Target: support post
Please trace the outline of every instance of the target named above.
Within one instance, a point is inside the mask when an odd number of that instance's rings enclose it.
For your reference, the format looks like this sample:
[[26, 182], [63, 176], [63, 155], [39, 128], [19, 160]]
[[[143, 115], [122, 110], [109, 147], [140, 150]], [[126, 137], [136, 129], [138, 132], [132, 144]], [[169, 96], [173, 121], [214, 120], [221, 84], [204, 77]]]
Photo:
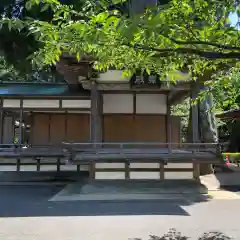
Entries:
[[0, 102], [0, 144], [3, 144], [3, 129], [4, 125], [3, 127], [4, 123], [4, 114], [3, 103], [3, 99], [1, 99]]
[[23, 143], [23, 125], [22, 127], [23, 121], [23, 99], [20, 99], [20, 112], [19, 127], [19, 145], [21, 146]]
[[[191, 110], [192, 117], [191, 115], [192, 121], [192, 137], [193, 143], [199, 143], [199, 114], [198, 105], [196, 102], [195, 104], [191, 104], [192, 112]], [[199, 162], [198, 164], [194, 158], [193, 159], [193, 178], [197, 180], [199, 180], [200, 174], [200, 169]], [[194, 82], [193, 88], [191, 94], [191, 100], [194, 101], [196, 100], [199, 92], [199, 84], [197, 81], [195, 84]]]
[[169, 101], [170, 99], [169, 100], [169, 95], [167, 95], [167, 108], [166, 123], [166, 136], [168, 151], [170, 153], [172, 152], [172, 148], [171, 141], [172, 143], [171, 124], [171, 106]]
[[[91, 121], [90, 128], [90, 137], [91, 143], [97, 143], [102, 141], [101, 120], [101, 107], [102, 109], [101, 104], [102, 106], [101, 97], [99, 92], [97, 89], [97, 85], [95, 81], [92, 81], [91, 84], [91, 110], [90, 123]], [[92, 145], [95, 147], [100, 147], [95, 144]]]
[[[197, 103], [195, 104], [191, 104], [192, 112], [191, 110], [192, 116], [192, 135], [193, 143], [199, 143], [199, 116], [198, 105]], [[196, 82], [195, 84], [192, 91], [191, 96], [191, 100], [194, 101], [197, 99], [199, 88], [198, 90], [198, 85]]]
[[[101, 106], [101, 97], [99, 92], [97, 89], [97, 84], [93, 79], [91, 82], [91, 101], [90, 120], [90, 140], [93, 145], [94, 149], [95, 148], [101, 147], [100, 146], [96, 144], [102, 141], [101, 131], [102, 127], [101, 120], [101, 116], [100, 112]], [[93, 161], [89, 166], [89, 174], [90, 179], [95, 179], [95, 164]]]

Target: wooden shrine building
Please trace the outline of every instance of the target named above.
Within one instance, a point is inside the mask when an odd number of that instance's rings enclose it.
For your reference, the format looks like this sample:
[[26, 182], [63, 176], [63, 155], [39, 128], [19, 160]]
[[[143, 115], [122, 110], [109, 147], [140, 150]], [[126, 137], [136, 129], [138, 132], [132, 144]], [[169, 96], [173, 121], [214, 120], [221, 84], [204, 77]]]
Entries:
[[78, 171], [89, 171], [90, 178], [101, 179], [166, 179], [199, 178], [199, 163], [215, 163], [220, 161], [218, 148], [213, 144], [199, 144], [197, 133], [198, 118], [196, 109], [192, 111], [193, 143], [181, 143], [180, 130], [181, 126], [179, 117], [171, 116], [170, 109], [173, 104], [177, 103], [190, 94], [194, 98], [194, 82], [186, 81], [171, 85], [164, 81], [160, 82], [156, 81], [156, 77], [134, 76], [130, 79], [123, 79], [121, 71], [110, 70], [101, 74], [96, 78], [90, 80], [78, 76], [77, 86], [72, 87], [66, 84], [39, 84], [35, 83], [5, 84], [0, 84], [0, 140], [1, 144], [0, 159], [0, 166], [13, 165], [17, 171], [26, 170], [29, 166], [34, 167], [36, 171], [43, 171], [48, 170], [61, 171], [65, 169], [70, 169]]

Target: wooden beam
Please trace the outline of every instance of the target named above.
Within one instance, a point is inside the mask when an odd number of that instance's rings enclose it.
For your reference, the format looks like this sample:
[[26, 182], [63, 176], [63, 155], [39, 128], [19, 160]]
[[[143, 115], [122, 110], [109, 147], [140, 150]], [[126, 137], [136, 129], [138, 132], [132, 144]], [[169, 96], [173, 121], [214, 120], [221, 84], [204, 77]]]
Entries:
[[[110, 90], [117, 91], [126, 91], [133, 92], [137, 91], [142, 92], [142, 91], [155, 92], [174, 91], [190, 91], [191, 89], [191, 84], [189, 83], [178, 83], [174, 85], [171, 85], [169, 86], [166, 81], [165, 83], [163, 80], [161, 87], [145, 87], [147, 86], [132, 89], [130, 82], [121, 82], [112, 80], [111, 82], [109, 81], [99, 81], [96, 77], [94, 80], [96, 81], [97, 85], [97, 89], [101, 91], [112, 91]], [[83, 79], [82, 84], [85, 89], [91, 89], [91, 82], [88, 80], [84, 80]]]

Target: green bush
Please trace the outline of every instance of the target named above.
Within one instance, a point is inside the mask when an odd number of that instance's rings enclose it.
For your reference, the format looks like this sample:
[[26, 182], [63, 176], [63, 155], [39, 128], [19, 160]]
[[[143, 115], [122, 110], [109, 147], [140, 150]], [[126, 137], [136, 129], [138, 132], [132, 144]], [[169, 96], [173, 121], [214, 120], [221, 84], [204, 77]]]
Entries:
[[239, 152], [235, 153], [224, 153], [222, 154], [225, 160], [226, 156], [228, 156], [230, 162], [235, 163], [239, 163], [240, 161], [240, 153]]

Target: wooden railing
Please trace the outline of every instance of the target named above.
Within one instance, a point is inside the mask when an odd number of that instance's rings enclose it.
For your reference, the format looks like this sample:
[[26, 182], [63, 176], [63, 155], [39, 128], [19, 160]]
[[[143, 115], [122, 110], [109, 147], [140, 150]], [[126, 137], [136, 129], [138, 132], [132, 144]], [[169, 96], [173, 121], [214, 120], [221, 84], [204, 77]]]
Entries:
[[[221, 156], [221, 149], [225, 144], [211, 143], [162, 143], [156, 142], [152, 143], [148, 142], [135, 142], [109, 143], [105, 142], [97, 143], [83, 142], [85, 143], [67, 142], [63, 142], [62, 144], [56, 145], [29, 145], [27, 146], [19, 144], [0, 145], [0, 165], [12, 165], [16, 166], [16, 171], [20, 171], [20, 167], [24, 165], [36, 166], [36, 171], [40, 171], [41, 165], [56, 165], [56, 171], [60, 171], [61, 166], [67, 163], [76, 166], [76, 170], [80, 172], [80, 166], [87, 165], [89, 166], [89, 172], [91, 177], [94, 178], [96, 172], [103, 171], [115, 171], [120, 169], [95, 169], [95, 164], [98, 163], [114, 163], [112, 162], [124, 163], [125, 168], [124, 169], [126, 178], [129, 178], [130, 171], [156, 171], [156, 169], [137, 169], [130, 167], [130, 163], [158, 163], [161, 175], [161, 179], [164, 179], [164, 172], [171, 171], [179, 172], [180, 171], [195, 171], [194, 175], [198, 178], [198, 166], [200, 162], [209, 163], [220, 163]], [[163, 167], [168, 163], [193, 163], [193, 169], [173, 168], [167, 168]]]
[[181, 143], [183, 144], [175, 143], [159, 143], [139, 142], [135, 143], [131, 142], [117, 143], [74, 143], [64, 142], [63, 144], [65, 149], [68, 153], [68, 158], [70, 161], [85, 162], [107, 162], [111, 161], [115, 162], [132, 161], [130, 162], [139, 161], [145, 161], [149, 162], [158, 161], [190, 162], [197, 159], [199, 161], [208, 161], [210, 162], [217, 161], [221, 154], [221, 145], [217, 143]]

